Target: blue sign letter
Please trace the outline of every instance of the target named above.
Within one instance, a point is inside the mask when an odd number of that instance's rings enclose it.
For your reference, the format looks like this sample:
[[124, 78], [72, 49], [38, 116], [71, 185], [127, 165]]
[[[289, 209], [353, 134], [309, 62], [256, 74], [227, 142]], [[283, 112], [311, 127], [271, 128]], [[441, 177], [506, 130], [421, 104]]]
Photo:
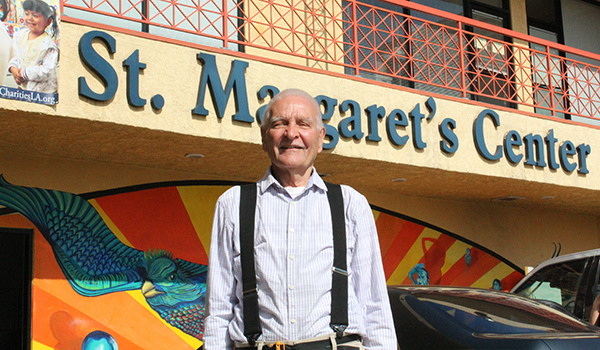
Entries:
[[405, 129], [408, 125], [408, 120], [406, 114], [400, 109], [394, 109], [389, 115], [387, 119], [387, 133], [390, 140], [394, 145], [400, 146], [404, 146], [408, 140], [409, 137], [406, 135], [402, 136], [398, 135], [396, 126], [399, 126]]
[[146, 104], [146, 100], [139, 97], [139, 77], [140, 71], [146, 68], [146, 64], [139, 62], [139, 50], [136, 49], [123, 63], [123, 65], [127, 71], [127, 99], [130, 105], [134, 107], [141, 107]]
[[518, 154], [518, 155], [514, 153], [514, 146], [520, 147], [523, 143], [522, 144], [522, 139], [519, 133], [515, 130], [511, 130], [506, 134], [504, 142], [505, 152], [508, 161], [514, 164], [518, 164], [522, 160], [523, 156], [522, 154]]
[[[323, 121], [331, 119], [335, 110], [335, 106], [337, 105], [337, 100], [324, 95], [320, 95], [315, 98], [318, 104], [323, 107], [322, 117]], [[333, 126], [328, 124], [324, 124], [326, 134], [324, 135], [331, 140], [327, 143], [323, 142], [323, 149], [333, 149], [337, 144], [339, 140], [339, 134], [337, 129]]]
[[369, 141], [373, 141], [378, 142], [382, 140], [378, 132], [378, 120], [384, 118], [386, 112], [384, 107], [375, 105], [371, 105], [365, 109], [367, 114], [368, 124], [369, 133], [366, 138]]
[[116, 51], [116, 40], [107, 33], [99, 31], [90, 31], [82, 36], [79, 43], [79, 54], [82, 61], [89, 69], [95, 73], [102, 82], [105, 88], [104, 92], [100, 94], [93, 92], [89, 87], [84, 76], [78, 78], [78, 91], [79, 95], [93, 100], [103, 102], [112, 99], [116, 93], [118, 85], [118, 79], [115, 71], [112, 66], [97, 53], [92, 46], [92, 41], [96, 38], [100, 39], [106, 46], [110, 55], [113, 55]]
[[484, 158], [491, 161], [495, 161], [499, 160], [502, 156], [502, 146], [497, 146], [495, 154], [491, 154], [486, 146], [483, 128], [483, 123], [485, 118], [489, 116], [492, 121], [495, 128], [497, 128], [500, 124], [499, 115], [494, 111], [490, 109], [486, 109], [481, 112], [476, 119], [473, 128], [473, 132], [475, 143], [476, 148], [479, 154]]
[[[341, 113], [344, 113], [350, 110], [351, 116], [344, 119], [339, 123], [339, 129], [342, 136], [347, 137], [352, 137], [359, 140], [364, 136], [361, 126], [361, 114], [360, 105], [355, 101], [351, 100], [347, 100], [341, 103], [339, 108]], [[350, 128], [350, 124], [354, 125], [353, 126], [352, 131]]]
[[[279, 89], [277, 87], [270, 85], [265, 85], [257, 92], [257, 96], [259, 100], [264, 100], [268, 95], [271, 99], [272, 98], [279, 93]], [[262, 106], [257, 110], [256, 115], [257, 119], [260, 125], [262, 123], [262, 119], [267, 105], [265, 104], [266, 105]]]
[[203, 66], [196, 107], [191, 112], [196, 115], [207, 116], [209, 111], [204, 107], [206, 88], [208, 84], [218, 119], [223, 117], [232, 89], [234, 93], [234, 99], [236, 107], [236, 112], [232, 120], [251, 123], [255, 120], [249, 112], [245, 79], [245, 71], [248, 66], [247, 62], [236, 60], [232, 61], [232, 67], [225, 89], [223, 88], [219, 74], [216, 65], [215, 56], [201, 52], [197, 57]]
[[450, 118], [446, 118], [440, 123], [439, 128], [439, 132], [443, 139], [440, 142], [440, 147], [443, 152], [449, 154], [454, 153], [458, 150], [459, 141], [457, 136], [453, 131], [456, 127], [456, 121]]

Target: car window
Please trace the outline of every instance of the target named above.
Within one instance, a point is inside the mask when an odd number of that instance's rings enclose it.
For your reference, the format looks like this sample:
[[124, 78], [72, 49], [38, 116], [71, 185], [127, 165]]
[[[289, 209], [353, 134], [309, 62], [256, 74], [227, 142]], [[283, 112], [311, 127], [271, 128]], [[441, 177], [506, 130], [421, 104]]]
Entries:
[[526, 277], [526, 281], [515, 291], [516, 294], [533, 299], [540, 299], [553, 301], [563, 306], [570, 312], [574, 312], [576, 298], [579, 290], [586, 287], [581, 282], [585, 280], [583, 273], [585, 269], [588, 258], [583, 258], [577, 260], [567, 261], [548, 266], [540, 270], [533, 275]]

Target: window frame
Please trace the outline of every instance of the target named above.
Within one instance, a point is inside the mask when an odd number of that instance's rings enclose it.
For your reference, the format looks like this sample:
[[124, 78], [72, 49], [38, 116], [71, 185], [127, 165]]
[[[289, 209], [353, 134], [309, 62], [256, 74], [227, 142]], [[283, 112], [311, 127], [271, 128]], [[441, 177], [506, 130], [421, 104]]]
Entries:
[[[19, 330], [21, 334], [20, 341], [21, 345], [20, 350], [30, 350], [32, 338], [32, 291], [33, 269], [34, 247], [34, 229], [29, 229], [0, 227], [0, 238], [6, 234], [22, 236], [23, 248], [23, 260], [20, 265], [23, 273], [23, 283], [19, 286], [14, 286], [22, 291], [22, 302], [20, 315], [15, 320], [22, 325]], [[8, 268], [15, 267], [12, 263]], [[13, 248], [5, 246], [7, 250]]]

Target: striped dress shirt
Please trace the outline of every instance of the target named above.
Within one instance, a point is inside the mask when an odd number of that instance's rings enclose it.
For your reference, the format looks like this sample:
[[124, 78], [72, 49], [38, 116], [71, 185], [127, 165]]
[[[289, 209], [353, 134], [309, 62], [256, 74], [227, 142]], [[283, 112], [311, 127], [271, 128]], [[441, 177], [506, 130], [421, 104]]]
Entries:
[[[332, 226], [326, 185], [314, 168], [313, 173], [305, 190], [293, 199], [269, 171], [257, 184], [257, 203], [255, 217], [255, 262], [262, 334], [260, 341], [296, 341], [333, 333], [330, 325], [333, 248]], [[346, 224], [347, 262], [349, 275], [348, 306], [349, 325], [345, 332], [361, 335], [366, 349], [389, 350], [398, 349], [373, 215], [366, 198], [349, 186], [342, 186]], [[244, 334], [239, 234], [239, 209], [240, 187], [235, 185], [219, 198], [215, 209], [209, 258], [207, 289], [207, 314], [203, 339], [205, 350], [233, 349], [233, 344], [247, 342]]]

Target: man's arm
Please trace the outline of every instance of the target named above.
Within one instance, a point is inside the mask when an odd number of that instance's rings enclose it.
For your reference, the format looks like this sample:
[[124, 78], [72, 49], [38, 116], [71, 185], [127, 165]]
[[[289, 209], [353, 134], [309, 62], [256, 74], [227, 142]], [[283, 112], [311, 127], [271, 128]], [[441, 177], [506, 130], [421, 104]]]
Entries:
[[[225, 350], [233, 349], [233, 344], [229, 335], [229, 324], [234, 316], [233, 308], [237, 300], [235, 293], [236, 283], [233, 272], [234, 251], [233, 246], [233, 236], [234, 226], [229, 215], [231, 207], [232, 191], [223, 195], [217, 203], [214, 215], [209, 256], [209, 265], [207, 283], [207, 304], [204, 337], [203, 335], [204, 350]], [[237, 193], [239, 198], [239, 189]]]
[[350, 267], [354, 273], [354, 279], [353, 283], [359, 303], [363, 308], [365, 317], [364, 321], [366, 333], [362, 342], [367, 350], [392, 350], [398, 347], [388, 294], [377, 232], [371, 209], [365, 197], [357, 193], [348, 205], [348, 216], [352, 221], [354, 232], [356, 239], [354, 254]]

